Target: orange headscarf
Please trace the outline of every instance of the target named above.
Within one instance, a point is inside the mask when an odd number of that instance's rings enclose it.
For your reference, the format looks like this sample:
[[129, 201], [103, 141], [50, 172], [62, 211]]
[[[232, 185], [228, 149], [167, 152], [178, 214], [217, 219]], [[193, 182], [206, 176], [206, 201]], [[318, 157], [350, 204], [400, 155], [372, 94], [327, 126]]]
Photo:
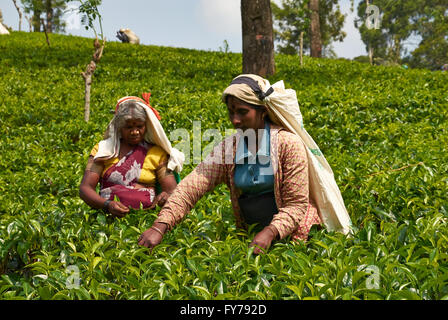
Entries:
[[118, 108], [120, 104], [126, 101], [131, 100], [136, 100], [140, 102], [141, 102], [152, 110], [156, 116], [159, 121], [161, 120], [161, 117], [157, 110], [150, 105], [149, 103], [149, 99], [151, 95], [151, 93], [147, 92], [143, 92], [142, 95], [143, 99], [135, 96], [128, 96], [123, 98], [119, 100], [118, 101], [115, 109], [115, 113], [117, 113]]

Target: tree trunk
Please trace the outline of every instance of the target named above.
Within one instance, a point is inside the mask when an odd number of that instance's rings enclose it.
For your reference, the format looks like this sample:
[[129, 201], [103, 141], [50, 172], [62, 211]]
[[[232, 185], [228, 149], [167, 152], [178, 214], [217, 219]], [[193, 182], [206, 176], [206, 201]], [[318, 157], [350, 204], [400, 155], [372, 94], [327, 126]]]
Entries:
[[50, 47], [50, 42], [47, 31], [45, 21], [44, 23], [44, 19], [41, 19], [41, 24], [43, 27], [46, 38], [47, 45]]
[[320, 30], [319, 11], [319, 0], [309, 0], [309, 8], [311, 12], [310, 15], [310, 36], [311, 40], [310, 51], [310, 56], [319, 58], [322, 57], [322, 51], [321, 34]]
[[17, 4], [16, 0], [13, 0], [13, 2], [18, 13], [19, 17], [19, 30], [17, 31], [21, 31], [22, 17], [22, 13], [18, 5]]
[[[368, 53], [370, 64], [371, 65], [373, 65], [373, 49], [369, 41], [368, 46]], [[370, 4], [369, 0], [366, 0], [366, 6], [369, 7], [370, 5]]]
[[90, 101], [91, 93], [92, 77], [100, 60], [102, 56], [105, 45], [105, 40], [103, 39], [102, 45], [96, 38], [93, 45], [95, 50], [91, 61], [86, 67], [85, 72], [81, 72], [82, 77], [84, 78], [85, 86], [85, 93], [84, 116], [84, 120], [88, 123], [90, 116]]
[[41, 30], [41, 17], [40, 19], [41, 12], [37, 10], [35, 10], [33, 14], [32, 21], [33, 27], [33, 31], [36, 32], [40, 32]]
[[28, 21], [29, 27], [29, 32], [32, 32], [33, 31], [32, 26], [33, 28], [33, 23], [32, 19], [28, 16], [25, 15], [25, 19]]
[[394, 56], [393, 58], [394, 62], [398, 64], [400, 62], [401, 44], [400, 39], [398, 35], [395, 35], [394, 38]]
[[270, 0], [241, 0], [242, 33], [243, 45], [243, 73], [256, 74], [263, 77], [275, 74], [274, 47], [272, 13], [271, 11]]
[[304, 33], [303, 30], [300, 34], [300, 65], [303, 65], [303, 37]]
[[46, 0], [46, 32], [51, 33], [52, 33], [53, 27], [52, 28], [53, 14], [52, 1], [50, 0]]
[[94, 61], [90, 61], [92, 62], [87, 66], [86, 71], [85, 73], [81, 73], [85, 81], [85, 95], [84, 114], [84, 119], [87, 123], [88, 122], [90, 117], [90, 102], [91, 92], [92, 76], [96, 68], [96, 65]]

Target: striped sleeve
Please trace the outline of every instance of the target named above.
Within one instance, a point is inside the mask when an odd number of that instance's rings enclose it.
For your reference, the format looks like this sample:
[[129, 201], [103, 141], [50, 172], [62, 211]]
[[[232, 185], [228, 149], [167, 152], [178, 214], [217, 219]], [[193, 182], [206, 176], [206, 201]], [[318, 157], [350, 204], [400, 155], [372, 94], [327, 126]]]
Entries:
[[196, 203], [203, 195], [212, 190], [218, 185], [225, 182], [225, 164], [220, 161], [210, 161], [210, 158], [214, 158], [216, 152], [221, 150], [222, 147], [220, 143], [213, 151], [208, 157], [208, 158], [199, 164], [192, 172], [182, 179], [168, 199], [166, 203], [160, 212], [158, 217], [154, 222], [162, 222], [168, 224], [170, 229], [182, 220], [187, 213], [189, 213]]
[[295, 232], [299, 227], [306, 214], [309, 207], [309, 188], [308, 165], [308, 161], [305, 147], [300, 138], [292, 134], [288, 133], [286, 134], [279, 134], [279, 164], [281, 172], [281, 183], [279, 183], [279, 193], [281, 200], [281, 205], [278, 214], [275, 215], [271, 223], [278, 231], [281, 239]]

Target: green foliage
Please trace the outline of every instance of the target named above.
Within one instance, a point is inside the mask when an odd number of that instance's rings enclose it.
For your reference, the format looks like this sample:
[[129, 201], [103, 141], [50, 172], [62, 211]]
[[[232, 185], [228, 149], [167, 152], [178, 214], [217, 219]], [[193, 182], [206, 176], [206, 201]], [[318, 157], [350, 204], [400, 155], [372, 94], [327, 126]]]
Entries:
[[86, 30], [91, 29], [95, 32], [95, 36], [97, 33], [95, 26], [95, 22], [98, 18], [98, 21], [101, 33], [101, 38], [104, 38], [102, 27], [102, 18], [100, 12], [99, 14], [98, 6], [101, 4], [102, 0], [84, 0], [86, 1], [78, 0], [68, 0], [68, 2], [79, 2], [79, 13], [82, 14], [82, 21], [85, 26]]
[[[300, 49], [300, 33], [304, 32], [303, 48], [307, 51], [310, 47], [311, 35], [309, 34], [310, 24], [310, 17], [311, 13], [308, 7], [309, 0], [282, 0], [280, 7], [275, 2], [271, 2], [271, 5], [275, 22], [275, 36], [277, 43], [277, 51], [286, 54], [297, 54]], [[328, 52], [326, 55], [334, 54], [331, 51], [331, 43], [335, 41], [341, 41], [345, 38], [346, 34], [342, 29], [346, 17], [341, 13], [338, 1], [334, 0], [319, 1], [319, 15], [321, 38], [324, 52]]]
[[[355, 22], [355, 26], [359, 29], [362, 41], [366, 44], [366, 50], [373, 49], [374, 56], [379, 60], [388, 60], [397, 64], [401, 63], [403, 57], [405, 57], [404, 62], [409, 62], [412, 67], [419, 67], [437, 70], [448, 61], [448, 42], [446, 38], [448, 13], [448, 3], [444, 0], [419, 0], [413, 1], [399, 0], [393, 1], [385, 0], [359, 1], [357, 10], [358, 18]], [[366, 27], [366, 21], [371, 13], [366, 13], [367, 3], [379, 7], [379, 29]], [[416, 49], [412, 53], [407, 52], [406, 45], [409, 41], [416, 41], [420, 39]]]
[[[312, 135], [332, 167], [355, 229], [352, 237], [313, 228], [308, 243], [290, 242], [289, 238], [274, 243], [266, 255], [254, 256], [249, 245], [255, 233], [236, 229], [227, 188], [220, 186], [201, 200], [184, 220], [163, 238], [163, 242], [151, 252], [137, 244], [137, 239], [154, 221], [158, 211], [134, 210], [123, 219], [116, 219], [88, 207], [78, 196], [78, 188], [90, 149], [101, 139], [117, 99], [151, 90], [151, 103], [162, 115], [162, 124], [168, 133], [177, 128], [186, 128], [192, 135], [193, 121], [200, 119], [202, 132], [215, 127], [223, 132], [231, 126], [220, 98], [222, 91], [241, 70], [241, 54], [110, 43], [96, 72], [92, 95], [92, 115], [89, 123], [83, 121], [83, 83], [80, 72], [90, 58], [92, 39], [51, 34], [52, 48], [47, 48], [42, 34], [14, 32], [0, 43], [0, 299], [411, 299], [446, 299], [448, 295], [448, 156], [445, 149], [448, 142], [447, 73], [389, 67], [374, 67], [361, 63], [339, 60], [305, 58], [303, 67], [295, 56], [277, 55], [276, 62], [278, 73], [270, 79], [271, 83], [283, 79], [286, 85], [296, 90], [307, 131]], [[194, 168], [191, 163], [181, 173], [182, 178]]]
[[417, 48], [412, 53], [410, 61], [411, 66], [416, 67], [422, 67], [434, 70], [440, 70], [440, 67], [448, 62], [448, 39], [446, 35], [448, 34], [448, 3], [441, 1], [434, 1], [433, 5], [425, 8], [425, 14], [421, 16], [417, 25], [418, 33], [422, 36], [422, 40]]
[[[62, 19], [62, 17], [66, 8], [66, 4], [70, 0], [21, 0], [25, 13], [31, 13], [34, 31], [43, 31], [43, 28], [41, 28], [41, 16], [44, 16], [45, 22], [47, 26], [51, 26], [47, 28], [47, 32], [64, 32], [66, 24]], [[50, 21], [47, 20], [51, 17]]]

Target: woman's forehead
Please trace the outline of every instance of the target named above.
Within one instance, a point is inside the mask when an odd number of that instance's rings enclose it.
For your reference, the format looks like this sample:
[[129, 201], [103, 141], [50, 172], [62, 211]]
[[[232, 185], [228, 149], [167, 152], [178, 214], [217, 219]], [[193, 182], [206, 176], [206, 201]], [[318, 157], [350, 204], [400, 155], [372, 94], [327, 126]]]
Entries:
[[145, 124], [145, 121], [141, 119], [137, 119], [139, 118], [135, 119], [128, 119], [126, 120], [126, 124]]
[[251, 108], [249, 104], [245, 102], [244, 101], [230, 95], [227, 101], [227, 106], [229, 109], [242, 108]]

